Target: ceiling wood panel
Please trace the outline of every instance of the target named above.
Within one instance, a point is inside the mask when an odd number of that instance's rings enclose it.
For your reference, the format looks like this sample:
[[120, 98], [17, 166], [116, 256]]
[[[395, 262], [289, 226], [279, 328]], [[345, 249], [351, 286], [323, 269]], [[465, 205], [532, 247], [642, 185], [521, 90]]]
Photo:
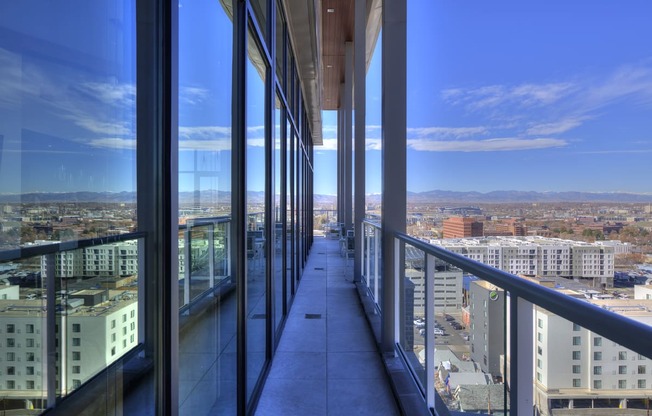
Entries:
[[[321, 13], [322, 19], [322, 69], [323, 83], [322, 108], [326, 110], [334, 110], [340, 107], [340, 85], [344, 80], [344, 65], [345, 43], [353, 40], [354, 8], [354, 2], [350, 0], [323, 0]], [[334, 10], [329, 13], [329, 9]]]

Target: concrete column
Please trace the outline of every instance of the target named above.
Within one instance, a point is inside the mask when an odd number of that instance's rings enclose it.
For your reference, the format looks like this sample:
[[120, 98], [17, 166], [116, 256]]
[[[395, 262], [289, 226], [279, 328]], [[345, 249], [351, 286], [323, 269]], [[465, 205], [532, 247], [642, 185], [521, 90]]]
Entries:
[[365, 187], [366, 169], [365, 165], [366, 143], [366, 61], [365, 57], [366, 49], [366, 0], [356, 0], [355, 4], [354, 43], [354, 80], [355, 136], [355, 143], [354, 202], [355, 256], [354, 267], [354, 281], [360, 281], [362, 272], [361, 261], [363, 254], [362, 250], [364, 238], [362, 234], [361, 224], [365, 217], [365, 199], [366, 191]]
[[337, 113], [337, 184], [337, 210], [338, 222], [343, 222], [344, 211], [342, 201], [343, 203], [343, 165], [342, 161], [343, 151], [343, 140], [342, 136], [343, 132], [342, 125], [342, 110], [338, 108]]
[[398, 263], [397, 252], [394, 245], [394, 237], [397, 232], [406, 232], [406, 58], [407, 38], [406, 34], [407, 12], [406, 0], [382, 0], [382, 26], [383, 30], [382, 53], [382, 216], [383, 266], [382, 270], [383, 282], [383, 295], [382, 303], [383, 319], [381, 333], [381, 347], [384, 352], [394, 352], [395, 325], [394, 318], [396, 314], [395, 298], [398, 288], [398, 276], [394, 275]]
[[352, 229], [353, 223], [352, 212], [353, 214], [353, 192], [352, 169], [353, 136], [352, 132], [353, 116], [353, 42], [345, 42], [345, 76], [343, 100], [343, 109], [345, 114], [344, 121], [344, 135], [345, 141], [344, 145], [345, 149], [344, 160], [345, 169], [344, 186], [345, 193], [344, 206], [345, 217], [344, 222], [346, 229]]

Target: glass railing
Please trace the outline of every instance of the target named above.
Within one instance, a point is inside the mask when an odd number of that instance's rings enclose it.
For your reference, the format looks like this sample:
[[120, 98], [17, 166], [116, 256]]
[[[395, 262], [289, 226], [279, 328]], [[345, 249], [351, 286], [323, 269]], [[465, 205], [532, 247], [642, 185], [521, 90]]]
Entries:
[[68, 395], [129, 352], [139, 347], [139, 297], [138, 252], [144, 241], [144, 233], [132, 233], [116, 236], [67, 242], [39, 241], [14, 250], [0, 252], [0, 381], [0, 406], [12, 412], [23, 411], [29, 414], [52, 407], [59, 399]]
[[382, 303], [381, 299], [382, 291], [382, 273], [380, 267], [382, 263], [382, 246], [380, 225], [378, 223], [366, 220], [361, 224], [361, 228], [363, 239], [362, 255], [361, 260], [361, 270], [362, 278], [366, 284], [369, 292], [374, 301], [377, 311], [380, 312]]
[[[180, 308], [183, 312], [194, 302], [200, 299], [220, 285], [231, 281], [230, 256], [230, 217], [215, 217], [213, 218], [200, 218], [187, 220], [186, 225], [179, 225], [179, 304]], [[251, 219], [255, 225], [255, 218]]]
[[[652, 326], [652, 301], [641, 294], [640, 299], [610, 296], [569, 279], [515, 276], [400, 233], [393, 241], [404, 259], [395, 271], [397, 315], [396, 345], [399, 356], [403, 357], [428, 406], [439, 415], [461, 413], [506, 414], [645, 414], [652, 392]], [[365, 262], [370, 256], [365, 242]]]

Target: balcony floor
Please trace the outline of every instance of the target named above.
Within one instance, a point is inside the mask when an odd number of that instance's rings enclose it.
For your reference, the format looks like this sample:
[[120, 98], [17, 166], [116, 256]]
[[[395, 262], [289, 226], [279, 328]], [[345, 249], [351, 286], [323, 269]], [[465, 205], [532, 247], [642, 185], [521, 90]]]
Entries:
[[356, 286], [352, 282], [352, 261], [340, 256], [338, 241], [316, 237], [300, 285], [289, 315], [257, 408], [256, 415], [395, 415], [399, 414], [381, 359], [358, 297]]

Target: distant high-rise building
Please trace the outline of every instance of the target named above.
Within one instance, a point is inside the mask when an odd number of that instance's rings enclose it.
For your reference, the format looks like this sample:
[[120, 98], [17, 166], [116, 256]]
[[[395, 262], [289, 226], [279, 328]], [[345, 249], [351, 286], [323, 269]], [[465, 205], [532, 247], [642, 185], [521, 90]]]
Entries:
[[473, 218], [469, 217], [451, 217], [443, 221], [443, 238], [450, 238], [479, 237], [483, 236], [483, 223], [477, 221]]

